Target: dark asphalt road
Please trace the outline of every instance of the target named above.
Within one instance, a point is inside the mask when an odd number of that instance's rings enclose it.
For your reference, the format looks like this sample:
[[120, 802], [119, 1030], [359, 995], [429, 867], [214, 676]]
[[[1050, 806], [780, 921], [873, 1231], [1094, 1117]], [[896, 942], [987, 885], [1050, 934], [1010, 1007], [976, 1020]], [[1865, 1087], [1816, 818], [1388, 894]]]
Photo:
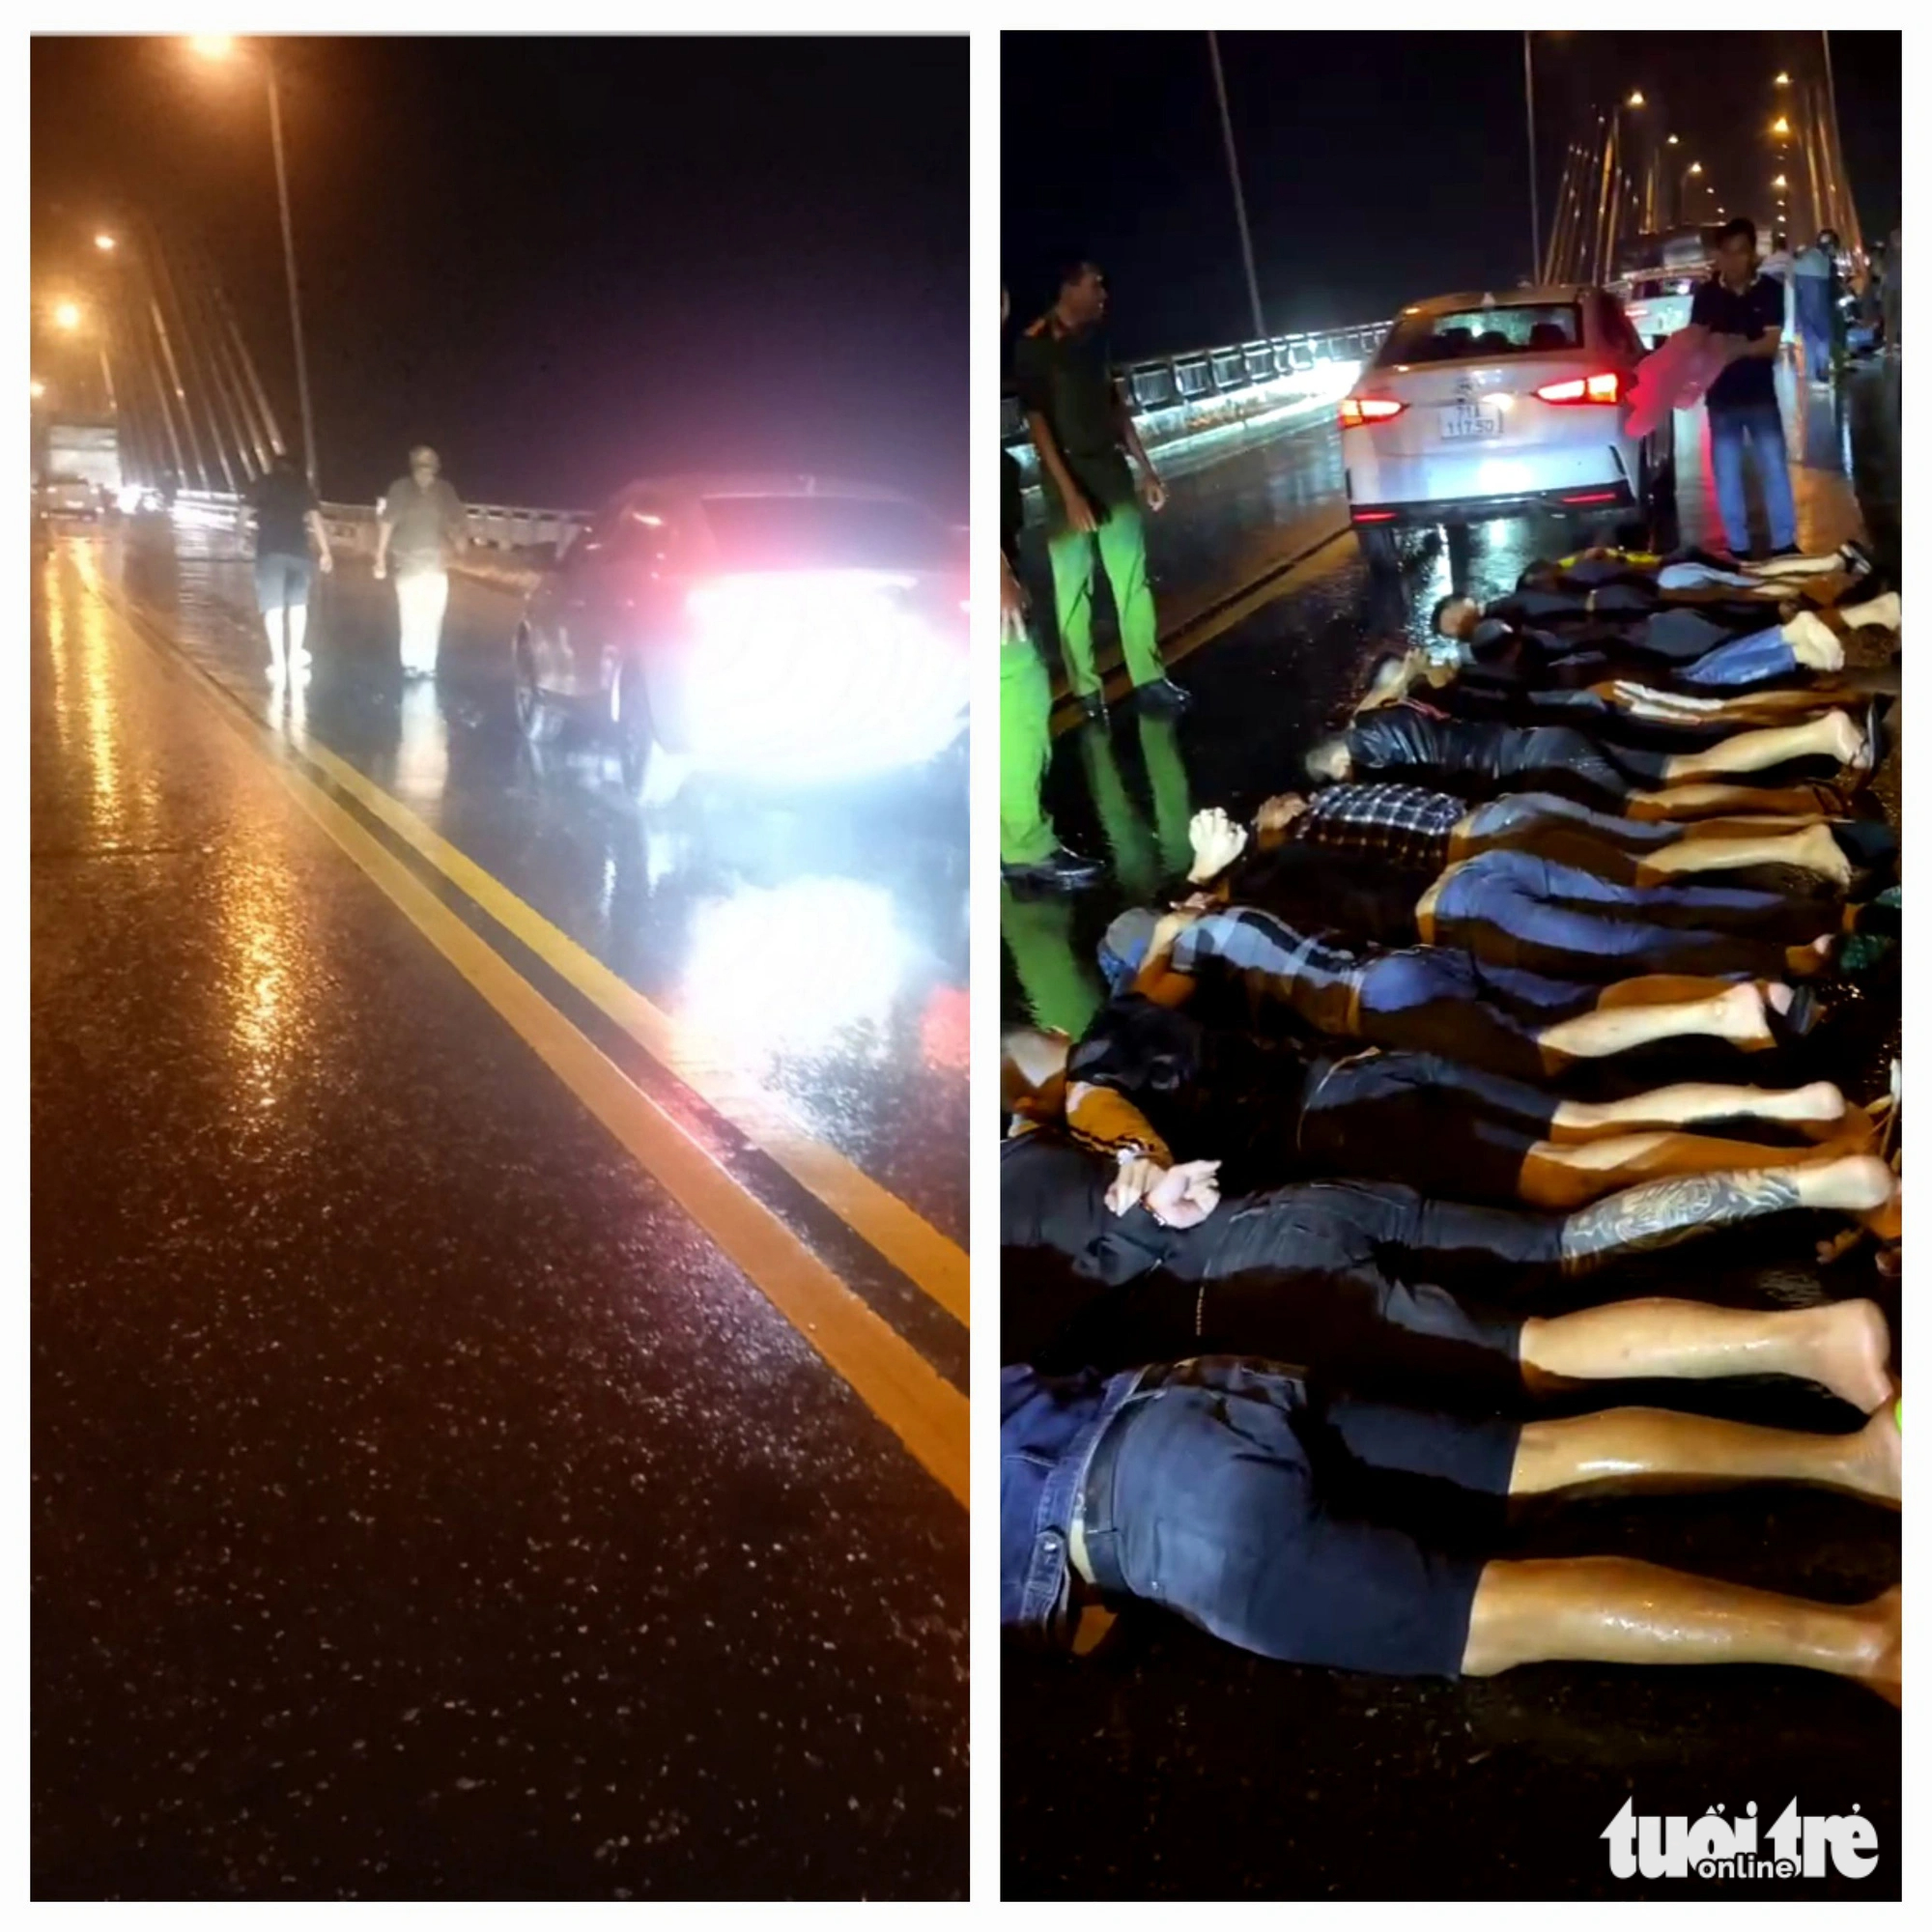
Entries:
[[[40, 1898], [962, 1896], [966, 1872], [966, 1513], [731, 1259], [317, 822], [375, 822], [268, 732], [233, 563], [83, 534], [36, 553], [32, 641], [34, 1888]], [[403, 706], [380, 670], [372, 589], [338, 585], [315, 639], [319, 670], [283, 726], [335, 746], [660, 1000], [674, 1020], [723, 1024], [727, 1069], [750, 1068], [952, 1234], [963, 1226], [962, 911], [946, 804], [843, 845], [751, 815], [630, 835], [589, 760], [538, 776], [520, 766], [485, 648], [495, 617], [479, 595], [459, 594], [452, 676]], [[820, 1254], [959, 1388], [965, 1329], [838, 1226], [829, 1211], [418, 862], [412, 872], [549, 1001], [551, 1037], [580, 1031], [664, 1110], [741, 1208]], [[891, 936], [893, 952], [857, 989], [809, 951]], [[113, 607], [131, 590], [188, 655], [138, 633]], [[241, 706], [206, 686], [196, 663], [243, 695]]]
[[[1006, 1652], [1002, 1687], [1003, 1890], [1009, 1898], [1171, 1897], [1545, 1898], [1681, 1892], [1708, 1897], [1711, 1889], [1613, 1882], [1600, 1834], [1629, 1795], [1639, 1813], [1699, 1815], [1712, 1804], [1834, 1813], [1860, 1804], [1876, 1825], [1884, 1861], [1870, 1879], [1816, 1881], [1766, 1890], [1897, 1898], [1901, 1825], [1898, 1715], [1858, 1689], [1770, 1670], [1651, 1672], [1549, 1665], [1463, 1684], [1388, 1681], [1277, 1665], [1151, 1614], [1124, 1620], [1097, 1656], [1078, 1662]], [[1060, 736], [1048, 799], [1065, 838], [1112, 862], [1105, 886], [1073, 898], [1005, 898], [1003, 1012], [1079, 1031], [1102, 997], [1093, 947], [1116, 910], [1148, 900], [1184, 864], [1189, 811], [1215, 803], [1239, 811], [1294, 781], [1301, 751], [1344, 708], [1389, 639], [1421, 634], [1434, 602], [1459, 578], [1480, 596], [1497, 593], [1559, 537], [1538, 526], [1492, 526], [1463, 547], [1421, 554], [1399, 585], [1372, 581], [1348, 537], [1320, 549], [1227, 628], [1182, 625], [1178, 677], [1197, 698], [1179, 725], [1118, 708], [1108, 728], [1080, 724]], [[1729, 1497], [1595, 1502], [1524, 1523], [1511, 1550], [1546, 1554], [1614, 1551], [1798, 1593], [1853, 1601], [1899, 1579], [1898, 1520], [1831, 1496], [1763, 1491]], [[1164, 608], [1212, 606], [1211, 532], [1224, 515], [1250, 516], [1268, 491], [1308, 505], [1333, 466], [1321, 431], [1307, 429], [1237, 457], [1209, 488], [1182, 481], [1165, 516], [1174, 534], [1151, 551]], [[1863, 377], [1845, 416], [1807, 398], [1797, 434], [1802, 542], [1823, 548], [1858, 526], [1847, 425], [1861, 424], [1860, 486], [1896, 491], [1896, 376]], [[1786, 1229], [1720, 1272], [1699, 1268], [1698, 1295], [1758, 1305], [1876, 1292], [1896, 1325], [1898, 1293], [1875, 1284], [1868, 1258], [1823, 1274], [1808, 1261], [1809, 1235]], [[1849, 1410], [1793, 1388], [1713, 1387], [1693, 1407], [1792, 1426], [1851, 1427]], [[1680, 418], [1680, 516], [1687, 538], [1715, 527], [1697, 422]], [[1684, 1292], [1666, 1260], [1628, 1277], [1630, 1292]], [[1633, 1386], [1634, 1401], [1682, 1402], [1681, 1390]], [[1261, 473], [1270, 460], [1300, 478], [1269, 485]], [[1880, 789], [1895, 811], [1896, 757]]]

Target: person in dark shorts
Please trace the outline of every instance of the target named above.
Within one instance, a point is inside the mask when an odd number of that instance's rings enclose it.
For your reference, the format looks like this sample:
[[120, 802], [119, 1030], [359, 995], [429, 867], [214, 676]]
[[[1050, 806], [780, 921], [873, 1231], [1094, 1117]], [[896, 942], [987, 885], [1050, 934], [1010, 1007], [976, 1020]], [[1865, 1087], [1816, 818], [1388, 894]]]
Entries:
[[[1238, 856], [1213, 879], [1213, 895], [1230, 902], [1272, 909], [1299, 925], [1313, 923], [1390, 948], [1425, 942], [1461, 948], [1489, 963], [1580, 980], [1618, 980], [1644, 974], [1769, 978], [1820, 972], [1841, 936], [1857, 929], [1863, 914], [1833, 896], [1807, 897], [1700, 881], [1671, 885], [1626, 884], [1532, 852], [1497, 846], [1443, 867], [1437, 850], [1441, 834], [1407, 833], [1393, 842], [1319, 843], [1293, 833], [1315, 816], [1305, 810], [1274, 844]], [[1815, 864], [1848, 866], [1826, 829], [1792, 835], [1795, 848], [1819, 847]], [[1373, 798], [1379, 787], [1350, 788]]]
[[1319, 782], [1386, 779], [1425, 784], [1476, 800], [1510, 792], [1551, 792], [1605, 810], [1632, 816], [1679, 816], [1754, 809], [1770, 790], [1794, 787], [1811, 775], [1833, 783], [1849, 772], [1861, 783], [1874, 761], [1867, 736], [1845, 713], [1835, 710], [1799, 724], [1724, 734], [1706, 746], [1675, 752], [1613, 745], [1582, 727], [1459, 718], [1405, 701], [1365, 711], [1308, 753], [1306, 770]]
[[[1132, 990], [1109, 1000], [1077, 1042], [1042, 1033], [1035, 1056], [1065, 1058], [1065, 1125], [1075, 1143], [1112, 1155], [1126, 1148], [1161, 1165], [1212, 1158], [1222, 1185], [1241, 1192], [1295, 1179], [1329, 1177], [1404, 1181], [1441, 1199], [1569, 1209], [1641, 1181], [1680, 1175], [1807, 1163], [1865, 1150], [1877, 1139], [1869, 1121], [1826, 1082], [1784, 1091], [1689, 1081], [1609, 1101], [1583, 1101], [1427, 1053], [1312, 1047], [1169, 1007]], [[1163, 983], [1192, 988], [1200, 982], [1170, 975]]]
[[1640, 1663], [1770, 1662], [1827, 1671], [1900, 1699], [1902, 1592], [1895, 1587], [1861, 1605], [1824, 1605], [1670, 1570], [1625, 1556], [1507, 1561], [1489, 1556], [1512, 1498], [1589, 1492], [1614, 1468], [1629, 1487], [1678, 1489], [1776, 1481], [1824, 1487], [1888, 1509], [1900, 1506], [1897, 1418], [1883, 1408], [1851, 1435], [1806, 1435], [1637, 1407], [1520, 1423], [1455, 1405], [1421, 1410], [1367, 1400], [1272, 1361], [1208, 1355], [1123, 1371], [1049, 1377], [1025, 1364], [1004, 1368], [1001, 1380], [1001, 1624], [1004, 1636], [1043, 1646], [1072, 1648], [1086, 1611], [1151, 1604], [1242, 1649], [1286, 1662], [1396, 1675], [1487, 1676], [1524, 1662], [1564, 1660]]
[[[1197, 1350], [1252, 1350], [1305, 1364], [1367, 1392], [1466, 1383], [1501, 1403], [1565, 1385], [1637, 1374], [1707, 1378], [1746, 1372], [1748, 1361], [1823, 1362], [1812, 1351], [1840, 1345], [1842, 1322], [1863, 1337], [1875, 1309], [1850, 1315], [1801, 1310], [1815, 1321], [1663, 1299], [1625, 1300], [1548, 1318], [1522, 1312], [1561, 1286], [1574, 1287], [1627, 1259], [1804, 1208], [1866, 1217], [1889, 1210], [1897, 1180], [1883, 1161], [1863, 1154], [1795, 1170], [1744, 1170], [1643, 1184], [1565, 1214], [1434, 1200], [1400, 1182], [1305, 1181], [1222, 1199], [1214, 1161], [1163, 1165], [1151, 1155], [1095, 1152], [1032, 1112], [1019, 1113], [1001, 1150], [1002, 1347], [1012, 1359], [1106, 1367]], [[1023, 1104], [1044, 1116], [1051, 1089]]]
[[276, 682], [306, 668], [310, 659], [305, 640], [312, 572], [310, 543], [315, 545], [315, 565], [326, 575], [333, 570], [332, 551], [319, 504], [301, 469], [290, 454], [278, 453], [248, 493], [247, 503], [253, 514], [255, 534], [254, 579], [259, 609], [270, 645], [269, 674]]

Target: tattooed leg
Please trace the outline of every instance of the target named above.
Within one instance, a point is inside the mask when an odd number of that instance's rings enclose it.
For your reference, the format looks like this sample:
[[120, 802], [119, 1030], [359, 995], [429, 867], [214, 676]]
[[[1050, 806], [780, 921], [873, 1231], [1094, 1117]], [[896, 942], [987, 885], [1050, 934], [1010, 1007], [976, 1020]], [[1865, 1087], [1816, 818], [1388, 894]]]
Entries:
[[1815, 1669], [1862, 1682], [1895, 1705], [1900, 1699], [1902, 1592], [1897, 1586], [1864, 1605], [1826, 1605], [1690, 1575], [1627, 1558], [1590, 1557], [1488, 1563], [1477, 1585], [1462, 1668], [1466, 1675], [1490, 1675], [1521, 1663], [1564, 1660], [1640, 1663], [1776, 1663]]
[[1526, 1385], [1541, 1392], [1559, 1385], [1628, 1379], [1719, 1379], [1741, 1375], [1781, 1375], [1817, 1382], [1867, 1415], [1889, 1398], [1892, 1385], [1889, 1373], [1889, 1334], [1883, 1315], [1874, 1303], [1862, 1299], [1799, 1310], [1739, 1310], [1662, 1297], [1643, 1297], [1523, 1323], [1519, 1352]]
[[1889, 1169], [1874, 1156], [1854, 1154], [1794, 1170], [1751, 1169], [1662, 1180], [1624, 1190], [1567, 1216], [1561, 1236], [1562, 1265], [1566, 1274], [1585, 1274], [1621, 1256], [1652, 1251], [1705, 1233], [1801, 1207], [1855, 1213], [1870, 1211], [1892, 1199], [1897, 1181]]
[[1882, 1403], [1863, 1428], [1847, 1434], [1827, 1435], [1751, 1425], [1663, 1409], [1628, 1407], [1528, 1423], [1521, 1430], [1510, 1481], [1511, 1495], [1696, 1489], [1758, 1482], [1785, 1482], [1829, 1489], [1897, 1509], [1901, 1498], [1902, 1439], [1889, 1404]]

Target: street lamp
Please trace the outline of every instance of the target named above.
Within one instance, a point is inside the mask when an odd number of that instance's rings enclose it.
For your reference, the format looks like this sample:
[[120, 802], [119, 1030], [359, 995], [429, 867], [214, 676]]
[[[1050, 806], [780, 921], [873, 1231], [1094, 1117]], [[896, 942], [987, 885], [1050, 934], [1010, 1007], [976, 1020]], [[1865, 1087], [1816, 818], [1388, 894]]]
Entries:
[[[301, 318], [276, 72], [266, 43], [254, 49], [266, 82], [283, 243], [307, 479], [312, 491], [318, 488], [317, 452]], [[241, 55], [240, 43], [231, 37], [192, 37], [187, 43], [195, 54], [213, 63], [225, 63]]]
[[1780, 71], [1775, 77], [1775, 85], [1784, 86], [1789, 84], [1789, 76], [1787, 72]]
[[1641, 108], [1646, 104], [1645, 98], [1640, 91], [1633, 91], [1624, 105], [1633, 108]]
[[1783, 190], [1787, 185], [1785, 176], [1781, 174], [1776, 177], [1771, 185], [1776, 189]]
[[98, 250], [104, 252], [112, 252], [117, 245], [116, 237], [103, 232], [96, 235], [94, 239], [94, 243]]
[[30, 383], [30, 398], [37, 401], [45, 395], [45, 384], [37, 378], [31, 378]]
[[71, 300], [64, 300], [57, 303], [53, 310], [53, 320], [58, 327], [67, 331], [75, 331], [81, 323], [81, 312], [77, 304]]
[[1772, 134], [1780, 138], [1788, 137], [1790, 130], [1789, 123], [1786, 117], [1779, 115], [1772, 125], [1771, 130]]
[[1666, 145], [1680, 145], [1679, 137], [1673, 133], [1666, 137]]

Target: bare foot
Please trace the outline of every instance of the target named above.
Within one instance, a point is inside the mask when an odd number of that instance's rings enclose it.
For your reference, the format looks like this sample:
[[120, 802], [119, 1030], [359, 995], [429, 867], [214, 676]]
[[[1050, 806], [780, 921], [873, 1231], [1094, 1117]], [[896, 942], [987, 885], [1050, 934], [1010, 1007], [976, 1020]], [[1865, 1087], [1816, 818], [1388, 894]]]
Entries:
[[1766, 1003], [1781, 991], [1785, 996], [1782, 1009], [1789, 1009], [1791, 989], [1776, 984], [1765, 989], [1751, 981], [1732, 985], [1711, 999], [1712, 1030], [1717, 1037], [1744, 1044], [1768, 1045], [1774, 1041], [1766, 1017]]
[[1829, 754], [1835, 755], [1843, 766], [1861, 768], [1869, 761], [1869, 753], [1863, 733], [1848, 714], [1842, 711], [1833, 711], [1823, 722]]
[[1853, 1300], [1808, 1311], [1814, 1320], [1813, 1353], [1808, 1371], [1816, 1380], [1867, 1415], [1891, 1397], [1892, 1383], [1887, 1367], [1891, 1342], [1885, 1317], [1875, 1303], [1867, 1300]]
[[1902, 1586], [1895, 1585], [1863, 1606], [1871, 1620], [1872, 1651], [1868, 1662], [1851, 1674], [1896, 1707], [1902, 1703]]
[[1829, 1081], [1813, 1082], [1781, 1095], [1773, 1117], [1818, 1139], [1831, 1139], [1848, 1131], [1862, 1135], [1866, 1146], [1878, 1127], [1862, 1110], [1849, 1108], [1841, 1091]]
[[1853, 874], [1851, 862], [1840, 848], [1827, 826], [1819, 825], [1795, 835], [1795, 851], [1803, 867], [1831, 880], [1842, 890], [1850, 886]]
[[1889, 1397], [1869, 1418], [1863, 1428], [1846, 1441], [1847, 1461], [1845, 1489], [1895, 1510], [1901, 1508], [1902, 1435]]

